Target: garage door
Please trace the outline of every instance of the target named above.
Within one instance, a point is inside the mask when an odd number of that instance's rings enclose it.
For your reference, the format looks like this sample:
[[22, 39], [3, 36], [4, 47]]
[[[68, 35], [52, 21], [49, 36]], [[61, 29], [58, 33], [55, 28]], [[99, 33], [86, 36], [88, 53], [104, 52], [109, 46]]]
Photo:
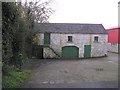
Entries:
[[66, 47], [62, 47], [62, 57], [65, 58], [78, 58], [79, 56], [79, 48], [75, 46], [64, 46]]

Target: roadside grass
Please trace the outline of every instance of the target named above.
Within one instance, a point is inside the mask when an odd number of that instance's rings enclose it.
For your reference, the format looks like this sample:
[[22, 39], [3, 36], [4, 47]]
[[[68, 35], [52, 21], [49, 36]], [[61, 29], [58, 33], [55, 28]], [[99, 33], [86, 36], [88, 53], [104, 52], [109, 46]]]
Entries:
[[22, 83], [23, 83], [25, 79], [29, 78], [30, 74], [31, 71], [29, 70], [24, 70], [21, 72], [15, 71], [17, 70], [11, 70], [13, 71], [9, 71], [9, 73], [7, 75], [3, 76], [2, 81], [2, 88], [19, 88]]

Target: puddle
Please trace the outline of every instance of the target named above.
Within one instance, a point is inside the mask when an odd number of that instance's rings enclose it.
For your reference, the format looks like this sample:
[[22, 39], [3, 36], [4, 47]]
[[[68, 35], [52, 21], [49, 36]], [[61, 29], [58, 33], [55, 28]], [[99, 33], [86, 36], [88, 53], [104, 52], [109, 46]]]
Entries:
[[110, 62], [114, 62], [112, 61], [107, 61]]
[[46, 84], [49, 83], [47, 82], [49, 81], [45, 81], [41, 83]]
[[114, 61], [109, 61], [107, 62], [114, 63], [118, 64], [118, 62]]
[[55, 84], [55, 82], [53, 81], [43, 81], [42, 84]]

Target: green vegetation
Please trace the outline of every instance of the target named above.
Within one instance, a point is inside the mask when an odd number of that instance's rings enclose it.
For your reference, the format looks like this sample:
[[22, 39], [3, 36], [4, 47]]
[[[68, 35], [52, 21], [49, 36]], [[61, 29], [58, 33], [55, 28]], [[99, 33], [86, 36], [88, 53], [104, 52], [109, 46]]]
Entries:
[[[26, 64], [28, 59], [32, 57], [32, 47], [34, 43], [33, 42], [33, 38], [34, 34], [32, 30], [33, 30], [35, 20], [37, 23], [38, 21], [42, 23], [44, 22], [48, 22], [48, 19], [50, 15], [52, 12], [50, 8], [46, 7], [47, 6], [48, 6], [51, 0], [47, 1], [43, 3], [43, 2], [39, 4], [39, 3], [41, 0], [34, 2], [27, 2], [27, 0], [26, 0], [25, 4], [23, 4], [20, 2], [2, 2], [2, 64], [0, 61], [0, 65], [2, 65], [3, 83], [3, 88], [12, 88], [20, 86], [20, 85], [25, 79], [29, 77], [29, 75], [30, 71], [26, 71], [22, 70], [21, 72], [18, 72], [18, 67], [19, 65], [22, 66], [22, 64], [20, 63], [18, 64], [18, 61], [21, 62], [21, 60], [23, 61], [23, 64]], [[21, 54], [22, 59], [18, 56]]]
[[24, 81], [26, 79], [30, 76], [30, 71], [26, 70], [21, 71], [23, 72], [18, 72], [14, 69], [12, 67], [11, 71], [8, 72], [7, 75], [3, 76], [2, 83], [2, 87], [5, 88], [16, 88], [20, 87], [20, 86]]

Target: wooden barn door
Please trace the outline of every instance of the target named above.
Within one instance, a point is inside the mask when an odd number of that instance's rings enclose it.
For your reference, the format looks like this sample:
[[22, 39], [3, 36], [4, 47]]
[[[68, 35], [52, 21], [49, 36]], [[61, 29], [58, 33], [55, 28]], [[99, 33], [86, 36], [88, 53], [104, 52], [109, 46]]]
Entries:
[[84, 58], [88, 58], [91, 57], [91, 45], [84, 45]]
[[50, 33], [44, 33], [44, 45], [50, 45]]
[[62, 58], [69, 58], [67, 59], [75, 58], [79, 58], [79, 48], [75, 46], [64, 46], [66, 47], [62, 47]]

